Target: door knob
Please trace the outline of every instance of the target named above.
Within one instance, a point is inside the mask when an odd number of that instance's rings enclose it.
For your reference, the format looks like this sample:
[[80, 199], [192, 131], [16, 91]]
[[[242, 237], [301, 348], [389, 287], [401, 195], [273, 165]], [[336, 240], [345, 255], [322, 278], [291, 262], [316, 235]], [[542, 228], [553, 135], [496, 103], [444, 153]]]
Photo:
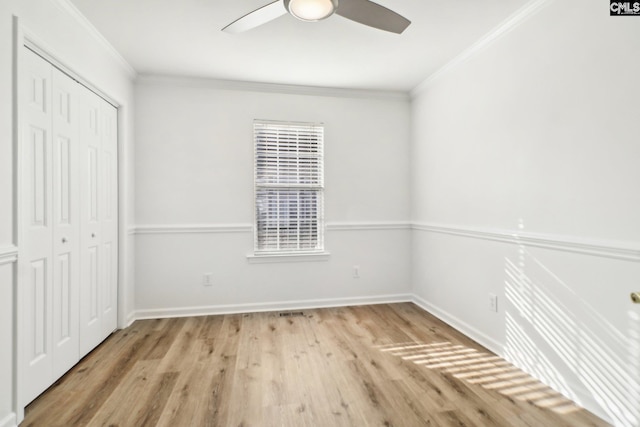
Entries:
[[640, 304], [640, 292], [632, 292], [630, 296], [633, 303]]
[[66, 237], [62, 237], [61, 241], [63, 242], [61, 243], [66, 243], [68, 241]]
[[93, 232], [91, 235], [92, 238], [95, 238], [96, 236], [95, 232], [94, 234]]

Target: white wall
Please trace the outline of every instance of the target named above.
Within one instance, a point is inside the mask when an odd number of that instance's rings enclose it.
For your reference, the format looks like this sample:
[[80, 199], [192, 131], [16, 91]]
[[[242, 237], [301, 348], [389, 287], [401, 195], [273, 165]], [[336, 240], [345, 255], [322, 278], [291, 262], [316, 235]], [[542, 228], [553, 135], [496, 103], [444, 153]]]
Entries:
[[[567, 0], [549, 1], [504, 36], [479, 48], [465, 59], [423, 85], [413, 101], [412, 187], [412, 216], [418, 227], [413, 236], [413, 290], [423, 305], [619, 427], [640, 425], [640, 307], [631, 304], [629, 294], [640, 287], [640, 192], [635, 188], [640, 179], [640, 146], [636, 124], [640, 115], [640, 18], [609, 17], [607, 7], [599, 1]], [[488, 308], [488, 293], [499, 295], [499, 313], [492, 313]]]
[[[12, 48], [13, 44], [12, 27], [12, 16], [18, 16], [22, 27], [40, 41], [44, 41], [41, 47], [47, 50], [68, 67], [103, 91], [122, 105], [121, 125], [123, 125], [120, 140], [122, 148], [121, 157], [124, 161], [121, 175], [125, 183], [131, 173], [133, 126], [133, 87], [130, 73], [92, 33], [65, 8], [65, 2], [61, 0], [2, 0], [0, 6], [0, 251], [14, 245], [13, 233], [15, 225], [13, 195], [14, 184], [13, 177], [13, 111]], [[7, 348], [13, 338], [15, 309], [14, 304], [14, 279], [12, 263], [0, 264], [0, 312], [2, 316], [0, 323], [0, 340]], [[13, 379], [14, 363], [11, 351], [0, 351], [0, 426], [8, 426], [16, 422]], [[128, 260], [123, 265], [123, 288], [121, 293], [122, 309], [125, 315], [133, 309], [133, 291], [130, 281], [134, 273]], [[132, 217], [133, 209], [132, 202], [133, 188], [124, 186], [122, 190], [126, 198], [122, 205], [125, 227]], [[125, 239], [122, 243], [124, 257], [129, 257], [133, 250], [130, 239]]]
[[[409, 133], [410, 106], [407, 96], [343, 92], [329, 96], [295, 93], [273, 86], [234, 86], [233, 90], [222, 89], [218, 82], [145, 78], [136, 85], [136, 221], [140, 231], [149, 226], [161, 226], [153, 233], [136, 236], [136, 306], [140, 317], [179, 312], [187, 313], [270, 308], [286, 305], [320, 305], [406, 298], [410, 289], [409, 268]], [[252, 253], [253, 189], [253, 156], [252, 127], [254, 119], [325, 122], [325, 215], [327, 223], [326, 248], [331, 254], [328, 261], [278, 264], [250, 264], [245, 255]], [[177, 226], [190, 228], [203, 224], [207, 226], [201, 233], [167, 233]], [[213, 272], [214, 287], [202, 287], [202, 274]], [[352, 265], [360, 265], [361, 279], [352, 278]], [[232, 233], [227, 227], [240, 223], [240, 229]], [[363, 224], [374, 229], [361, 230]]]
[[[103, 46], [61, 8], [62, 0], [7, 0], [0, 3], [0, 254], [13, 243], [11, 16], [15, 14], [62, 61], [124, 105], [120, 122], [123, 127], [123, 234], [133, 218], [134, 189], [126, 184], [136, 182], [136, 288], [133, 294], [133, 235], [124, 239], [122, 311], [128, 318], [135, 307], [141, 316], [402, 299], [414, 291], [420, 303], [615, 424], [626, 427], [640, 422], [640, 330], [638, 309], [628, 303], [628, 293], [638, 288], [640, 232], [635, 220], [640, 212], [640, 193], [630, 187], [640, 179], [640, 150], [633, 124], [639, 114], [640, 36], [637, 18], [610, 18], [602, 5], [593, 0], [548, 1], [548, 5], [512, 31], [427, 84], [410, 107], [406, 100], [335, 93], [331, 96], [246, 89], [227, 90], [205, 82], [142, 79], [134, 96], [128, 75]], [[252, 247], [252, 156], [251, 123], [254, 118], [326, 122], [326, 205], [328, 262], [249, 265], [246, 258]], [[12, 263], [0, 263], [0, 341], [12, 340], [14, 311]], [[0, 427], [13, 423], [13, 360], [10, 352], [0, 352]], [[487, 310], [487, 293], [499, 296], [499, 314]], [[206, 288], [201, 285], [203, 272], [213, 272], [214, 287]], [[360, 265], [361, 279], [352, 278], [352, 265]], [[418, 230], [407, 230], [410, 212]], [[135, 153], [132, 142], [134, 119], [137, 129]], [[185, 226], [190, 233], [174, 232]]]

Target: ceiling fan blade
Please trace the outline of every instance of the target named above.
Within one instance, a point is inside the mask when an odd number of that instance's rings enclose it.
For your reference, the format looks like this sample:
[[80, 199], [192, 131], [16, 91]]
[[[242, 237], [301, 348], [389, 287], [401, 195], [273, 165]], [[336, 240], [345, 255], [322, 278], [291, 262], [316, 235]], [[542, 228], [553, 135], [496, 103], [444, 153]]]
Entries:
[[410, 25], [411, 21], [391, 10], [378, 4], [368, 0], [340, 0], [339, 5], [335, 13], [346, 18], [365, 25], [386, 31], [400, 34]]
[[233, 34], [243, 32], [264, 24], [287, 13], [283, 3], [281, 0], [277, 0], [245, 15], [223, 28], [222, 31]]

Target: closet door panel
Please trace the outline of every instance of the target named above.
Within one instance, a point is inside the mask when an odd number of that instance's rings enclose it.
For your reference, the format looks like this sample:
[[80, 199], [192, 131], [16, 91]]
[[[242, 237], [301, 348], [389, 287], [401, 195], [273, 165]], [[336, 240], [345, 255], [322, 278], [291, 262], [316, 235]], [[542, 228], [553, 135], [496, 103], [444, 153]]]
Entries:
[[50, 385], [53, 365], [52, 324], [52, 283], [54, 262], [51, 251], [52, 243], [52, 143], [51, 116], [52, 72], [50, 64], [31, 52], [26, 51], [23, 56], [24, 73], [21, 82], [21, 93], [23, 97], [23, 109], [22, 140], [20, 149], [21, 171], [21, 182], [20, 207], [22, 223], [20, 238], [19, 274], [22, 286], [23, 301], [21, 314], [22, 332], [28, 339], [22, 340], [23, 347], [24, 367], [23, 371], [24, 381], [21, 388], [21, 396], [27, 401], [33, 399]]
[[61, 375], [79, 361], [79, 278], [80, 256], [79, 188], [78, 152], [79, 148], [77, 83], [57, 69], [53, 69], [53, 94], [52, 107], [53, 155], [52, 159], [53, 187], [53, 306], [52, 310], [53, 324], [54, 364], [53, 370], [55, 378]]
[[101, 125], [100, 121], [102, 100], [96, 95], [85, 88], [81, 88], [80, 105], [80, 160], [82, 181], [80, 189], [81, 253], [80, 308], [80, 350], [81, 356], [87, 353], [101, 342], [104, 338], [101, 311], [101, 298], [100, 293], [103, 287], [102, 278], [103, 273], [101, 239], [101, 226], [103, 201], [99, 190], [103, 182], [101, 162]]
[[104, 181], [100, 188], [102, 192], [102, 200], [104, 200], [103, 215], [101, 223], [102, 237], [101, 241], [103, 257], [103, 273], [102, 282], [103, 288], [101, 305], [103, 325], [103, 336], [107, 336], [117, 328], [117, 291], [118, 269], [118, 242], [117, 235], [118, 231], [117, 220], [118, 216], [117, 205], [117, 109], [104, 101], [101, 110], [103, 119], [102, 146], [102, 166]]

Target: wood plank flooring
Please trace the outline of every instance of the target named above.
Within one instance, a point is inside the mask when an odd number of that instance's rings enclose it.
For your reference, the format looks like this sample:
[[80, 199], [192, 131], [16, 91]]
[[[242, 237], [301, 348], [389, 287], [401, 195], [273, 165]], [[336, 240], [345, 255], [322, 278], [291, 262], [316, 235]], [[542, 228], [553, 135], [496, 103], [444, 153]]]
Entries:
[[137, 321], [130, 327], [114, 334], [26, 408], [26, 419], [20, 426], [295, 426], [530, 426], [605, 426], [609, 425], [548, 388], [411, 303], [305, 310], [302, 316], [281, 317], [278, 313], [260, 313]]

